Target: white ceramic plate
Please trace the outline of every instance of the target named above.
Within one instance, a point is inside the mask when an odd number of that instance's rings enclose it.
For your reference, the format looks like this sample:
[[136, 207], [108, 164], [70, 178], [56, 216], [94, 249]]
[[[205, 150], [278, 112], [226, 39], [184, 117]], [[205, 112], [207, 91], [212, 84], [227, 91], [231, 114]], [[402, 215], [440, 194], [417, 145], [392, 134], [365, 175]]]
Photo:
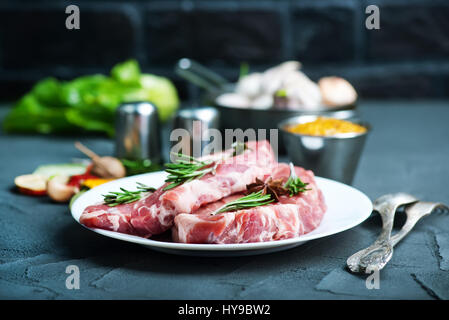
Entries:
[[[366, 195], [354, 188], [338, 182], [320, 177], [316, 177], [317, 184], [324, 194], [325, 200], [328, 208], [319, 227], [311, 232], [296, 238], [267, 242], [236, 244], [186, 244], [160, 241], [94, 228], [90, 230], [105, 236], [142, 245], [152, 249], [175, 254], [203, 256], [236, 256], [260, 254], [289, 249], [300, 245], [308, 241], [338, 233], [349, 229], [359, 224], [369, 217], [372, 211], [372, 205], [370, 200]], [[163, 184], [166, 176], [166, 172], [155, 172], [120, 179], [106, 183], [84, 193], [73, 203], [71, 210], [73, 218], [78, 222], [83, 210], [88, 206], [102, 201], [102, 195], [112, 191], [118, 191], [120, 187], [132, 190], [136, 189], [136, 181], [157, 188]]]

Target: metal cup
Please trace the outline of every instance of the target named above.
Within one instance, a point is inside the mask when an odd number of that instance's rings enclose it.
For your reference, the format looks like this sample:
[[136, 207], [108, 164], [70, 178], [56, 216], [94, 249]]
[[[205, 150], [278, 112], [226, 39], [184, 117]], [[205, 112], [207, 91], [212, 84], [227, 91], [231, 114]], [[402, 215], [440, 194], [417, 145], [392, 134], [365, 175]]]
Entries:
[[[201, 156], [205, 148], [209, 143], [208, 139], [205, 139], [210, 129], [219, 129], [219, 113], [214, 107], [198, 107], [196, 108], [190, 108], [182, 109], [177, 113], [173, 123], [173, 128], [172, 135], [170, 138], [173, 146], [181, 142], [180, 150], [181, 149], [183, 153], [197, 157]], [[175, 129], [180, 129], [187, 134], [176, 133]], [[176, 138], [182, 137], [176, 141], [172, 139]]]
[[[353, 180], [369, 129], [369, 125], [361, 123], [368, 129], [363, 133], [346, 134], [334, 136], [312, 136], [293, 133], [286, 130], [288, 126], [315, 120], [318, 116], [300, 116], [285, 120], [279, 124], [279, 128], [282, 134], [284, 143], [290, 159], [294, 164], [313, 171], [316, 175], [340, 181], [347, 184], [351, 184]], [[355, 119], [350, 121], [357, 122]]]
[[126, 103], [119, 106], [116, 112], [116, 148], [115, 152], [117, 157], [133, 160], [140, 160], [149, 159], [154, 163], [160, 163], [160, 148], [159, 121], [157, 109], [154, 105], [148, 102], [135, 102], [133, 103]]

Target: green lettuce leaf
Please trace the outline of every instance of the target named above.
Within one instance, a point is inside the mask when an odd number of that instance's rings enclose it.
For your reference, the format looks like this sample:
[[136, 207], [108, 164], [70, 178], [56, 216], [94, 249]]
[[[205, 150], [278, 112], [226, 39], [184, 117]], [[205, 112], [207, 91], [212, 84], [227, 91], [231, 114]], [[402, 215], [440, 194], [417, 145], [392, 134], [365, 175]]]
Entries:
[[6, 132], [33, 132], [44, 133], [77, 132], [83, 130], [103, 132], [112, 136], [114, 132], [115, 109], [123, 102], [148, 101], [156, 105], [161, 121], [165, 121], [170, 118], [180, 105], [176, 89], [169, 79], [149, 74], [141, 74], [139, 66], [136, 60], [129, 60], [113, 66], [110, 77], [99, 74], [78, 77], [70, 81], [59, 81], [53, 78], [46, 78], [38, 82], [31, 91], [19, 100], [4, 121], [3, 127]]

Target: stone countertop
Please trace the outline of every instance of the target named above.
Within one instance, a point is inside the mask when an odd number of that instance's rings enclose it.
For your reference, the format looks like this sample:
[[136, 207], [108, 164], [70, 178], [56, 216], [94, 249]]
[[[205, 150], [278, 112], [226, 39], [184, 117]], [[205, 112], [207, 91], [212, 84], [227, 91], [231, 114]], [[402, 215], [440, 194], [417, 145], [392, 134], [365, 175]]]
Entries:
[[[75, 137], [51, 137], [1, 134], [0, 203], [0, 298], [7, 299], [275, 299], [449, 299], [449, 213], [436, 213], [420, 221], [412, 233], [397, 246], [392, 260], [380, 274], [380, 289], [366, 289], [367, 275], [355, 276], [343, 269], [347, 257], [372, 243], [380, 230], [381, 220], [376, 214], [353, 229], [331, 236], [312, 241], [294, 249], [265, 255], [233, 258], [205, 258], [178, 256], [156, 252], [137, 245], [105, 237], [83, 228], [73, 220], [65, 204], [54, 204], [47, 197], [35, 198], [14, 193], [13, 182], [15, 176], [32, 172], [40, 164], [66, 162], [81, 155], [73, 146]], [[411, 193], [424, 200], [449, 203], [449, 102], [416, 102], [364, 102], [360, 107], [362, 117], [372, 124], [372, 128], [353, 184], [373, 199], [385, 193], [402, 191]], [[80, 139], [101, 154], [111, 154], [113, 149], [112, 141], [98, 136]], [[68, 290], [65, 285], [68, 265], [77, 265], [80, 271], [80, 290]], [[7, 108], [0, 108], [3, 117]]]

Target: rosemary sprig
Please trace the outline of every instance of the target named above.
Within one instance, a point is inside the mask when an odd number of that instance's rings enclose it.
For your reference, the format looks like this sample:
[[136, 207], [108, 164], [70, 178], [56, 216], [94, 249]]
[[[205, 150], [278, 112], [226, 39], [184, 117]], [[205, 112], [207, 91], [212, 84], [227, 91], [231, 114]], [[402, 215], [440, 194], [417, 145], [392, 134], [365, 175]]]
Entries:
[[270, 177], [264, 181], [256, 178], [256, 182], [251, 184], [247, 185], [247, 192], [250, 193], [256, 192], [262, 190], [264, 194], [271, 194], [272, 198], [276, 200], [276, 202], [280, 201], [280, 197], [289, 195], [291, 197], [299, 193], [307, 191], [307, 187], [308, 183], [302, 182], [300, 178], [296, 175], [293, 164], [290, 162], [290, 173], [289, 177], [285, 183], [282, 183], [283, 179], [278, 179], [274, 180]]
[[172, 182], [166, 186], [163, 190], [168, 190], [190, 181], [194, 179], [199, 179], [208, 173], [214, 173], [217, 166], [217, 163], [213, 161], [200, 161], [190, 156], [179, 153], [177, 155], [178, 159], [176, 159], [174, 163], [169, 163], [165, 164], [166, 169], [164, 170], [169, 174], [165, 182]]
[[[169, 174], [165, 182], [171, 182], [162, 190], [166, 191], [176, 187], [182, 184], [193, 180], [202, 178], [205, 175], [209, 173], [215, 174], [215, 171], [219, 163], [215, 160], [201, 161], [190, 156], [180, 153], [171, 153], [178, 158], [172, 163], [166, 163], [165, 166], [166, 167], [165, 171]], [[249, 149], [247, 145], [241, 141], [237, 141], [232, 144], [233, 151], [232, 156], [238, 155]]]
[[235, 211], [254, 207], [261, 206], [271, 203], [275, 201], [270, 194], [264, 194], [262, 190], [257, 192], [252, 193], [243, 197], [227, 203], [218, 209], [214, 211], [211, 215], [215, 215], [219, 213], [231, 211]]
[[215, 215], [224, 212], [235, 211], [255, 207], [262, 206], [279, 201], [279, 196], [289, 193], [290, 197], [302, 192], [308, 191], [307, 187], [308, 183], [304, 183], [296, 174], [292, 163], [290, 163], [290, 176], [286, 183], [282, 186], [279, 185], [279, 180], [273, 181], [270, 180], [266, 183], [260, 180], [256, 179], [256, 183], [251, 184], [247, 186], [248, 190], [258, 190], [260, 191], [253, 192], [243, 197], [227, 203], [210, 214]]
[[307, 189], [307, 187], [308, 183], [306, 183], [302, 182], [300, 178], [296, 175], [293, 164], [290, 161], [289, 165], [290, 167], [290, 175], [283, 187], [286, 189], [288, 189], [290, 197], [291, 197], [301, 192], [304, 192], [311, 189]]
[[136, 201], [141, 198], [143, 193], [150, 192], [154, 192], [156, 189], [145, 185], [141, 183], [137, 182], [137, 186], [138, 190], [134, 191], [130, 191], [120, 187], [121, 192], [110, 192], [109, 194], [103, 195], [104, 199], [104, 203], [111, 207], [118, 206], [116, 205], [131, 203]]

